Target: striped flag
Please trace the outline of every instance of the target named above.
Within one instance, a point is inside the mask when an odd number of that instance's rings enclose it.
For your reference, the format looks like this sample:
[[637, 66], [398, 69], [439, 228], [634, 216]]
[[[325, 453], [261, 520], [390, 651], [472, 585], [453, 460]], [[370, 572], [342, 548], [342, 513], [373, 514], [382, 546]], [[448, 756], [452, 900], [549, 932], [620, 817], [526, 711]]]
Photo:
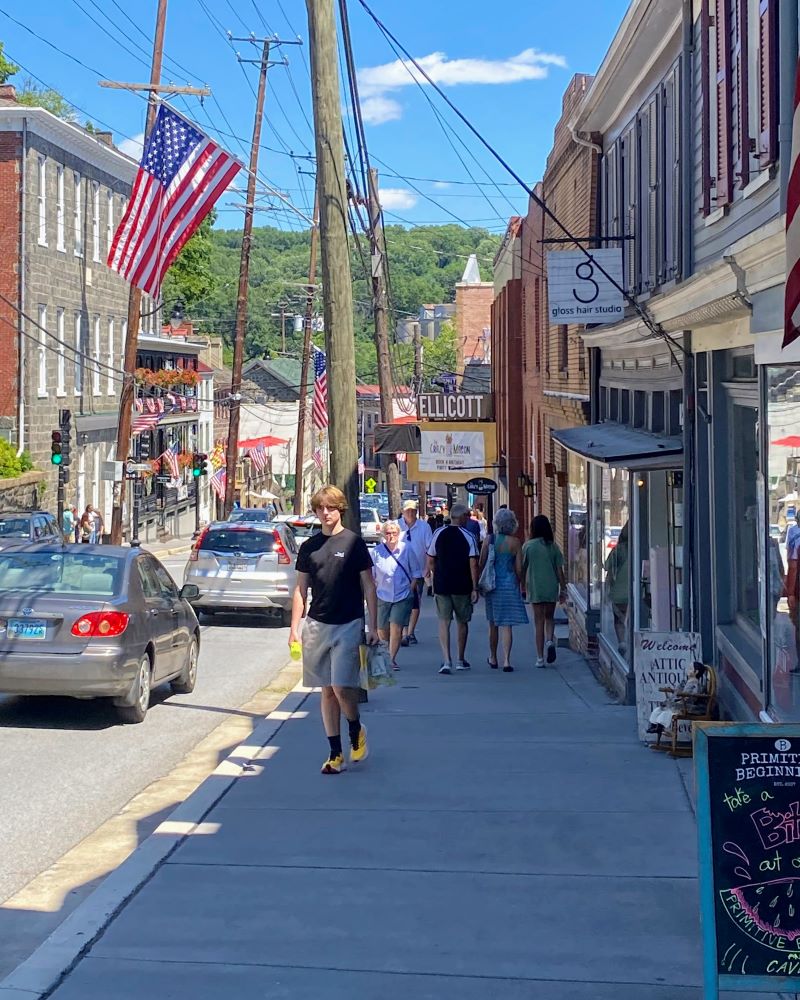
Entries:
[[267, 464], [267, 454], [263, 443], [249, 450], [249, 456], [257, 472], [262, 474]]
[[798, 211], [800, 207], [800, 63], [798, 63], [796, 81], [792, 134], [790, 176], [787, 195], [786, 226], [786, 263], [785, 318], [784, 335], [782, 347], [787, 347], [800, 336], [800, 215]]
[[161, 419], [161, 415], [157, 413], [147, 413], [143, 414], [138, 414], [133, 418], [131, 430], [132, 435], [137, 435], [155, 428]]
[[220, 500], [224, 500], [225, 494], [227, 475], [226, 469], [222, 467], [213, 475], [209, 483], [211, 489]]
[[166, 462], [173, 480], [180, 479], [180, 472], [178, 460], [178, 454], [181, 449], [180, 444], [176, 442], [171, 445], [165, 450], [161, 456], [162, 460]]
[[322, 472], [323, 468], [323, 460], [321, 447], [317, 443], [313, 452], [313, 460], [315, 465], [319, 472]]
[[128, 206], [114, 236], [107, 261], [109, 267], [154, 298], [158, 298], [165, 273], [180, 251], [240, 169], [241, 164], [190, 122], [163, 102], [159, 107], [155, 124], [145, 147]]
[[312, 411], [313, 427], [324, 428], [328, 427], [326, 354], [317, 347], [313, 347], [314, 379], [314, 389]]
[[365, 467], [363, 451], [359, 458], [358, 463], [358, 475], [364, 475], [365, 471]]

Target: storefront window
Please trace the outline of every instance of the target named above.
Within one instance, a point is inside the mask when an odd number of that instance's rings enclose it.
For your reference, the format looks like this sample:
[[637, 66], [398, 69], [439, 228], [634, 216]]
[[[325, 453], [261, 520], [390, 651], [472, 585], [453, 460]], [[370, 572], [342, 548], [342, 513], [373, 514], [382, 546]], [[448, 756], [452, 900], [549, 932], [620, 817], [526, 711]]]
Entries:
[[756, 473], [759, 467], [758, 412], [755, 406], [733, 404], [731, 408], [732, 458], [731, 506], [732, 520], [732, 543], [734, 555], [736, 610], [738, 621], [754, 630], [760, 630], [759, 567], [758, 533], [759, 522]]
[[568, 503], [567, 576], [569, 581], [584, 599], [588, 599], [588, 487], [587, 463], [576, 454], [568, 452], [568, 486], [569, 490]]
[[679, 630], [682, 624], [683, 594], [683, 475], [681, 471], [658, 470], [651, 472], [642, 472], [634, 476], [638, 499], [639, 548], [641, 563], [639, 575], [634, 574], [635, 596], [640, 600], [634, 621], [635, 629], [661, 631]]
[[630, 476], [626, 469], [603, 469], [601, 475], [600, 512], [601, 517], [600, 552], [602, 571], [601, 630], [608, 640], [623, 656], [627, 656], [629, 623], [630, 573], [629, 507], [630, 497]]
[[798, 576], [798, 556], [800, 552], [800, 493], [800, 366], [769, 368], [767, 376], [768, 406], [768, 450], [766, 464], [766, 513], [761, 529], [766, 533], [766, 552], [765, 611], [770, 653], [771, 702], [782, 719], [800, 720], [800, 626], [798, 620], [798, 604], [800, 596], [800, 580]]

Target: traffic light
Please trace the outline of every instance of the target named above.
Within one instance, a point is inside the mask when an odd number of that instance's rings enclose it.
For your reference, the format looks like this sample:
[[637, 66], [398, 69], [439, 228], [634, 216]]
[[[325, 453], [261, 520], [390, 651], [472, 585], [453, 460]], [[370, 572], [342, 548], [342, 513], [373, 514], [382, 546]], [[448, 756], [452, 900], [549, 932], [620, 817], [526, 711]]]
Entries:
[[194, 453], [192, 457], [192, 474], [194, 478], [197, 478], [208, 475], [208, 455], [201, 453]]
[[59, 467], [62, 463], [63, 458], [62, 447], [62, 434], [60, 430], [53, 430], [51, 433], [51, 464]]
[[60, 411], [59, 418], [61, 437], [61, 453], [62, 459], [60, 464], [64, 470], [66, 475], [71, 461], [71, 410], [64, 409]]
[[201, 474], [204, 476], [208, 476], [209, 472], [208, 455], [206, 454], [200, 454], [201, 464]]
[[148, 432], [139, 435], [139, 456], [140, 460], [148, 460], [151, 456], [151, 440], [150, 435]]

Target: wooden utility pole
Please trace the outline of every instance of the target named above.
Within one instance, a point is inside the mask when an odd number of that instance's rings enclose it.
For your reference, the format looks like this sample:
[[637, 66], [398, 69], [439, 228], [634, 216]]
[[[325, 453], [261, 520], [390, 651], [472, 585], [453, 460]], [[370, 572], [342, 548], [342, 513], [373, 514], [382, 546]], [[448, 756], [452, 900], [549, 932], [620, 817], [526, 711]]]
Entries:
[[[414, 348], [414, 394], [416, 399], [421, 394], [423, 383], [423, 350], [420, 324], [416, 322], [414, 328], [413, 344]], [[417, 485], [417, 489], [419, 498], [419, 508], [420, 516], [424, 518], [426, 511], [426, 489], [427, 485], [425, 481], [420, 480]]]
[[[370, 167], [368, 196], [372, 266], [373, 305], [378, 366], [378, 379], [380, 391], [380, 414], [382, 424], [391, 423], [394, 418], [394, 386], [391, 367], [388, 325], [388, 307], [385, 262], [385, 245], [379, 196], [377, 169]], [[396, 455], [387, 455], [388, 463], [386, 468], [390, 518], [396, 519], [400, 514], [401, 500], [401, 484]]]
[[[136, 365], [142, 294], [140, 289], [132, 285], [130, 289], [123, 366], [124, 373], [120, 395], [116, 451], [116, 461], [124, 463], [128, 457], [130, 443], [134, 394], [134, 373]], [[206, 96], [211, 92], [206, 88], [176, 87], [172, 85], [160, 85], [168, 0], [158, 0], [150, 80], [150, 84], [134, 84], [111, 81], [100, 81], [101, 86], [135, 91], [144, 90], [150, 94], [143, 141], [146, 147], [157, 113], [157, 96], [159, 92], [174, 93], [178, 92]], [[110, 537], [112, 544], [121, 544], [123, 536], [123, 510], [126, 482], [124, 477], [115, 483]]]
[[348, 237], [348, 210], [336, 29], [333, 0], [306, 0], [309, 26], [309, 42], [315, 130], [325, 333], [327, 366], [330, 466], [331, 482], [343, 490], [348, 502], [347, 526], [356, 531], [360, 530], [358, 483], [358, 447], [355, 385], [356, 381], [353, 320], [352, 283]]
[[302, 351], [297, 439], [296, 446], [294, 514], [303, 514], [303, 491], [305, 454], [304, 450], [308, 402], [309, 373], [313, 330], [312, 329], [317, 263], [317, 251], [319, 235], [319, 194], [315, 189], [314, 216], [314, 224], [311, 230], [311, 239], [307, 291], [304, 322], [304, 334]]

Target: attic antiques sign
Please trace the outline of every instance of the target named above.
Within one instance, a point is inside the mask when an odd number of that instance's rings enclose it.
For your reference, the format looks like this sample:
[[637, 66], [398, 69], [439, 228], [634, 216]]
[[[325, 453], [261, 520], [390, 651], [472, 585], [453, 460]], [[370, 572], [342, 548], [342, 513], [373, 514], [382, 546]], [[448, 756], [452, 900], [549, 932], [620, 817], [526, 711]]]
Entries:
[[[548, 290], [548, 306], [551, 324], [605, 324], [617, 322], [623, 318], [624, 307], [622, 259], [622, 248], [590, 249], [592, 260], [582, 251], [549, 251], [547, 255]], [[620, 288], [616, 287], [607, 275], [611, 276]]]
[[[696, 633], [643, 631], [635, 633], [634, 662], [636, 689], [638, 736], [644, 742], [655, 740], [653, 736], [646, 733], [652, 711], [667, 700], [668, 695], [660, 691], [661, 687], [680, 688], [685, 683], [695, 661], [702, 660], [701, 637]], [[678, 731], [686, 741], [691, 740], [691, 724]]]
[[781, 725], [710, 723], [696, 726], [695, 745], [705, 1000], [717, 1000], [720, 990], [780, 993], [794, 993], [800, 989], [800, 726]]
[[481, 394], [457, 393], [433, 393], [429, 394], [420, 394], [418, 398], [418, 416], [420, 420], [465, 421], [491, 420], [493, 416], [493, 398], [491, 393]]

